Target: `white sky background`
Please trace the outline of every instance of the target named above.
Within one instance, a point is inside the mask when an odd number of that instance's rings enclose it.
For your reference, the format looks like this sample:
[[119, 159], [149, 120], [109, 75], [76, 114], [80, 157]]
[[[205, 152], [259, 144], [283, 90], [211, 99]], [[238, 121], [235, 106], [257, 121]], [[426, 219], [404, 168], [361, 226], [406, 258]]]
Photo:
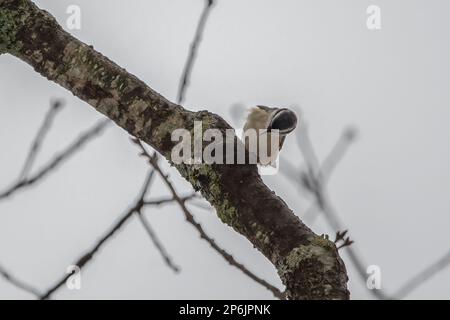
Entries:
[[[229, 107], [235, 103], [282, 106], [299, 105], [309, 125], [311, 137], [320, 157], [324, 157], [347, 125], [355, 125], [361, 135], [332, 175], [329, 186], [330, 198], [367, 262], [381, 266], [383, 288], [390, 294], [412, 276], [449, 250], [450, 189], [450, 46], [448, 38], [450, 2], [444, 1], [282, 0], [219, 0], [209, 19], [184, 105], [193, 110], [209, 109], [233, 123]], [[62, 276], [69, 265], [92, 245], [130, 205], [139, 191], [148, 168], [122, 129], [112, 127], [37, 186], [0, 203], [0, 263], [20, 278], [44, 290]], [[59, 299], [102, 298], [148, 299], [163, 298], [202, 298], [271, 299], [271, 294], [228, 264], [208, 246], [186, 222], [176, 205], [146, 209], [147, 216], [182, 272], [176, 275], [167, 267], [135, 218], [109, 243], [82, 272], [82, 289], [78, 291], [59, 290], [54, 297]], [[179, 78], [204, 0], [99, 0], [91, 1], [41, 0], [35, 2], [56, 16], [59, 22], [65, 23], [67, 5], [78, 4], [82, 10], [82, 29], [72, 33], [139, 77], [167, 98], [175, 100]], [[37, 164], [42, 163], [102, 117], [88, 105], [35, 73], [28, 65], [10, 56], [0, 56], [0, 188], [6, 187], [17, 175], [33, 138], [53, 97], [65, 98], [67, 105], [57, 118]], [[281, 287], [274, 267], [242, 237], [220, 222], [214, 213], [192, 207], [193, 211], [208, 233], [249, 268], [268, 281]], [[298, 196], [292, 184], [280, 175], [263, 178], [300, 216], [309, 206], [306, 200]], [[449, 298], [450, 267], [410, 294], [409, 298]], [[366, 8], [372, 4], [380, 5], [382, 12], [382, 30], [370, 32], [366, 27]], [[371, 298], [343, 253], [349, 273], [352, 298]], [[282, 156], [301, 167], [303, 163], [294, 136], [287, 139]], [[33, 298], [28, 294], [14, 288], [0, 277], [0, 298]], [[170, 174], [180, 192], [190, 192], [190, 188], [172, 168]], [[150, 191], [153, 197], [170, 194], [158, 180]], [[311, 227], [318, 233], [332, 233], [322, 218]]]

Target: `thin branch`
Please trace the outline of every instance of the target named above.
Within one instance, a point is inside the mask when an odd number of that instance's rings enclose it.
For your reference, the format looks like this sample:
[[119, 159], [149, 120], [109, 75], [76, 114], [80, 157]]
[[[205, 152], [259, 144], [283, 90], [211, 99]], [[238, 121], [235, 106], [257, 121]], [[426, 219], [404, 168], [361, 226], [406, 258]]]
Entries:
[[12, 285], [33, 295], [37, 297], [38, 297], [42, 294], [37, 289], [14, 276], [9, 272], [2, 266], [0, 264], [0, 275], [8, 282]]
[[19, 175], [18, 181], [23, 181], [26, 177], [31, 169], [37, 156], [39, 152], [43, 142], [52, 125], [54, 119], [58, 112], [62, 108], [63, 104], [61, 100], [55, 100], [51, 102], [50, 107], [48, 111], [45, 116], [44, 120], [35, 137], [26, 159], [24, 165], [20, 174]]
[[[164, 205], [164, 204], [176, 202], [175, 198], [173, 197], [163, 197], [165, 198], [154, 199], [150, 199], [145, 201], [144, 204], [147, 206], [157, 206]], [[181, 196], [180, 198], [185, 202], [192, 199], [197, 198], [197, 194], [196, 193], [192, 193], [192, 194], [185, 196]]]
[[[306, 129], [301, 133], [299, 133], [299, 145], [308, 167], [307, 174], [308, 181], [313, 180], [313, 183], [309, 182], [307, 189], [314, 195], [315, 199], [314, 203], [307, 212], [305, 218], [313, 213], [322, 212], [330, 226], [336, 230], [343, 230], [343, 225], [326, 195], [325, 185], [336, 166], [342, 158], [349, 146], [356, 139], [356, 131], [351, 128], [347, 128], [324, 161], [320, 167], [318, 164], [318, 160]], [[376, 299], [403, 299], [415, 289], [446, 268], [450, 263], [450, 251], [440, 259], [426, 268], [408, 281], [392, 296], [379, 289], [375, 290], [370, 290], [370, 292]], [[349, 237], [345, 237], [348, 231], [341, 232], [337, 231], [335, 243], [342, 241], [344, 242], [337, 248], [340, 249], [347, 247], [346, 251], [350, 260], [355, 267], [362, 280], [366, 282], [366, 264], [361, 256], [354, 247], [349, 246], [354, 243]], [[292, 166], [282, 172], [292, 181], [304, 187], [305, 183], [295, 177], [298, 176]], [[311, 175], [315, 168], [319, 168], [315, 175]]]
[[422, 271], [405, 283], [393, 296], [394, 299], [402, 299], [404, 298], [417, 288], [450, 265], [450, 250], [447, 253], [434, 263], [427, 267]]
[[[308, 184], [306, 186], [314, 197], [314, 203], [308, 212], [312, 213], [316, 206], [323, 213], [326, 220], [334, 231], [346, 229], [338, 214], [333, 207], [328, 197], [326, 189], [326, 183], [327, 179], [340, 160], [347, 149], [350, 142], [354, 141], [356, 132], [347, 129], [340, 138], [334, 147], [324, 163], [321, 166], [309, 136], [306, 124], [302, 123], [299, 127], [304, 129], [297, 131], [297, 140], [307, 166], [306, 180]], [[366, 264], [363, 259], [354, 246], [346, 246], [346, 252], [348, 255], [349, 259], [356, 269], [358, 274], [363, 282], [366, 282]], [[305, 187], [305, 181], [301, 179], [295, 178], [299, 175], [289, 174], [285, 171], [281, 171], [293, 182], [297, 184], [301, 187]], [[381, 290], [370, 290], [371, 294], [378, 299], [386, 299], [389, 297]]]
[[[334, 242], [337, 246], [338, 251], [339, 250], [345, 247], [352, 245], [355, 242], [351, 240], [349, 236], [346, 236], [348, 232], [348, 230], [344, 230], [346, 231], [337, 231], [336, 234]], [[341, 243], [340, 245], [338, 244]]]
[[313, 148], [311, 140], [309, 136], [308, 126], [303, 120], [301, 122], [297, 131], [297, 141], [299, 148], [302, 153], [306, 163], [308, 170], [313, 173], [315, 178], [321, 172], [318, 158]]
[[[139, 196], [132, 207], [104, 234], [99, 241], [95, 243], [91, 249], [86, 253], [81, 256], [74, 264], [80, 268], [83, 268], [86, 264], [92, 260], [94, 256], [109, 239], [132, 217], [134, 213], [140, 211], [144, 204], [144, 198], [149, 188], [151, 183], [154, 176], [154, 169], [148, 175], [143, 186]], [[59, 280], [40, 297], [42, 300], [49, 299], [51, 295], [64, 285], [71, 276], [71, 274], [65, 275]]]
[[322, 179], [322, 183], [326, 183], [330, 177], [336, 167], [336, 165], [340, 162], [350, 146], [355, 140], [357, 137], [357, 130], [351, 127], [347, 127], [344, 131], [328, 155], [323, 161], [320, 168], [321, 175]]
[[160, 176], [172, 194], [173, 197], [182, 210], [188, 223], [190, 223], [198, 232], [201, 238], [208, 242], [213, 249], [217, 252], [230, 264], [241, 270], [244, 274], [270, 291], [271, 291], [274, 296], [280, 299], [284, 299], [285, 297], [283, 293], [277, 288], [257, 276], [240, 263], [235, 260], [233, 256], [220, 247], [215, 241], [215, 240], [208, 236], [201, 225], [196, 221], [194, 216], [188, 209], [184, 201], [177, 193], [173, 185], [170, 181], [167, 175], [163, 172], [155, 158], [150, 155], [138, 138], [131, 140], [141, 149], [141, 155], [145, 157], [153, 168]]
[[38, 170], [35, 174], [16, 183], [12, 186], [6, 190], [0, 193], [0, 201], [10, 196], [16, 192], [20, 190], [31, 186], [41, 180], [54, 170], [65, 161], [69, 159], [71, 156], [77, 152], [91, 140], [99, 135], [104, 129], [110, 121], [108, 120], [103, 120], [95, 125], [90, 129], [83, 133], [72, 143], [64, 150], [58, 154], [50, 161]]
[[[315, 152], [308, 134], [303, 134], [302, 136], [303, 140], [298, 140], [300, 149], [302, 152], [308, 167], [311, 168], [310, 172], [310, 179], [313, 179], [316, 183], [312, 194], [315, 196], [317, 205], [323, 213], [330, 226], [336, 231], [345, 229], [344, 226], [337, 213], [331, 204], [326, 191], [326, 186], [323, 182], [324, 178], [320, 169], [321, 167]], [[356, 246], [349, 246], [346, 251], [351, 262], [355, 267], [361, 279], [365, 282], [367, 277], [366, 270], [367, 265], [355, 247]], [[379, 299], [386, 299], [387, 295], [381, 290], [370, 290], [370, 293]], [[315, 171], [315, 175], [311, 175], [311, 173]], [[318, 171], [313, 170], [318, 167]]]
[[[313, 191], [317, 201], [312, 205], [318, 207], [332, 227], [336, 230], [342, 229], [343, 224], [340, 220], [338, 215], [331, 205], [329, 200], [326, 194], [325, 185], [332, 172], [347, 150], [349, 146], [356, 138], [356, 131], [351, 128], [347, 128], [320, 167], [319, 171], [313, 179], [320, 180], [315, 184], [316, 188]], [[402, 299], [411, 292], [450, 264], [450, 251], [446, 255], [414, 277], [398, 290], [392, 297], [381, 290], [370, 290], [371, 294], [380, 299]], [[354, 242], [347, 236], [338, 248], [339, 250], [347, 246], [347, 252], [351, 262], [355, 266], [358, 273], [364, 282], [366, 281], [366, 264], [363, 259], [354, 246], [350, 247]], [[317, 158], [308, 135], [302, 134], [304, 143], [300, 144], [304, 157], [310, 168], [317, 167], [318, 163], [314, 161]], [[345, 237], [346, 231], [343, 235]]]
[[184, 100], [185, 93], [189, 82], [192, 70], [197, 54], [198, 48], [201, 42], [207, 19], [212, 9], [214, 4], [214, 0], [205, 0], [205, 6], [199, 20], [196, 30], [194, 38], [191, 44], [189, 54], [185, 64], [184, 68], [180, 82], [177, 97], [177, 102], [181, 104]]
[[165, 262], [168, 267], [172, 269], [177, 274], [180, 270], [178, 266], [176, 266], [158, 238], [156, 234], [148, 221], [145, 217], [142, 212], [142, 210], [138, 210], [140, 211], [136, 212], [141, 222], [150, 238], [160, 253]]

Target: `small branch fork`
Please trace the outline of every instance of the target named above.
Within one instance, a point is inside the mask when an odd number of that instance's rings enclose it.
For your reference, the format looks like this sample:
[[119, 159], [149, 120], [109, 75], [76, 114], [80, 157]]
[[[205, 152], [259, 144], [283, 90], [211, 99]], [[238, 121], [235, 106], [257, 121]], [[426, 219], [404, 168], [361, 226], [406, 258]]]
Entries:
[[[305, 190], [313, 196], [314, 202], [310, 208], [306, 211], [305, 219], [311, 223], [317, 218], [319, 213], [323, 213], [324, 217], [331, 227], [336, 230], [335, 243], [338, 249], [342, 249], [346, 248], [350, 260], [355, 267], [361, 279], [365, 283], [367, 275], [366, 270], [367, 265], [362, 257], [359, 253], [353, 246], [354, 242], [348, 235], [348, 230], [341, 231], [344, 225], [341, 221], [336, 211], [331, 204], [326, 191], [326, 185], [331, 175], [338, 164], [342, 160], [348, 149], [357, 137], [357, 133], [356, 129], [350, 127], [346, 128], [323, 162], [320, 165], [308, 133], [307, 126], [304, 122], [299, 127], [297, 139], [300, 150], [306, 162], [306, 171], [298, 173], [293, 165], [288, 163], [284, 166], [281, 166], [281, 172], [289, 179], [300, 187], [300, 191]], [[449, 251], [435, 262], [431, 264], [410, 279], [392, 295], [386, 294], [383, 290], [377, 289], [368, 291], [377, 299], [403, 299], [414, 290], [438, 273], [445, 269], [450, 263], [450, 253]]]
[[[147, 176], [141, 191], [131, 208], [127, 210], [117, 222], [111, 226], [99, 240], [84, 254], [78, 258], [74, 264], [81, 269], [86, 266], [106, 243], [125, 225], [128, 220], [136, 214], [142, 219], [143, 218], [142, 211], [146, 204], [145, 199], [144, 199], [147, 194], [154, 177], [154, 170], [151, 170]], [[145, 230], [163, 258], [168, 267], [172, 269], [175, 272], [179, 272], [179, 268], [174, 264], [154, 232], [151, 228], [149, 223], [145, 219]], [[59, 289], [63, 286], [72, 275], [73, 274], [66, 274], [59, 279], [53, 286], [46, 290], [44, 294], [40, 295], [40, 299], [48, 299]], [[152, 157], [156, 159], [156, 153]]]
[[91, 128], [84, 132], [63, 150], [55, 155], [53, 159], [50, 160], [40, 168], [33, 174], [29, 174], [40, 151], [46, 136], [50, 129], [57, 112], [62, 108], [62, 102], [57, 101], [52, 103], [39, 130], [36, 135], [29, 151], [22, 170], [14, 184], [5, 190], [0, 192], [0, 201], [12, 196], [14, 194], [26, 188], [33, 186], [58, 169], [58, 167], [79, 151], [92, 140], [100, 135], [111, 121], [108, 120], [102, 120]]
[[283, 300], [285, 298], [284, 294], [277, 288], [257, 276], [243, 265], [236, 261], [234, 257], [219, 246], [215, 241], [215, 240], [208, 236], [201, 225], [196, 221], [194, 216], [185, 205], [185, 201], [179, 196], [169, 179], [168, 175], [163, 172], [158, 163], [157, 158], [152, 157], [138, 139], [131, 139], [139, 148], [141, 152], [140, 155], [146, 158], [152, 167], [159, 175], [171, 193], [173, 198], [182, 210], [187, 222], [191, 224], [197, 231], [202, 239], [209, 243], [211, 247], [227, 261], [231, 265], [237, 268], [254, 281], [265, 287], [267, 289], [276, 297]]

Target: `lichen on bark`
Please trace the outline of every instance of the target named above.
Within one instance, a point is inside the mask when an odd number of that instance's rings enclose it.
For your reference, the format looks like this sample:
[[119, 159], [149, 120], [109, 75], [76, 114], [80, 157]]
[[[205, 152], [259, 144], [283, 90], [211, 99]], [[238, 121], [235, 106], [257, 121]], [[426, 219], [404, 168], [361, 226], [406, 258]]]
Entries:
[[[348, 277], [340, 272], [346, 269], [340, 260], [336, 258], [337, 254], [337, 250], [333, 242], [321, 236], [312, 235], [307, 238], [307, 243], [301, 245], [291, 250], [279, 268], [279, 274], [285, 283], [289, 283], [290, 285], [287, 291], [287, 297], [290, 298], [293, 292], [297, 294], [301, 293], [305, 299], [314, 299], [317, 297], [329, 296], [335, 299], [344, 299], [348, 294], [347, 290], [342, 290], [342, 285], [348, 281]], [[335, 274], [341, 274], [341, 277], [335, 277]]]
[[28, 14], [26, 10], [20, 6], [13, 10], [9, 10], [6, 6], [6, 0], [0, 0], [0, 5], [1, 5], [6, 7], [0, 11], [0, 54], [11, 52], [16, 52], [20, 49], [22, 45], [21, 41], [16, 41], [16, 35], [18, 31], [20, 24], [26, 19]]

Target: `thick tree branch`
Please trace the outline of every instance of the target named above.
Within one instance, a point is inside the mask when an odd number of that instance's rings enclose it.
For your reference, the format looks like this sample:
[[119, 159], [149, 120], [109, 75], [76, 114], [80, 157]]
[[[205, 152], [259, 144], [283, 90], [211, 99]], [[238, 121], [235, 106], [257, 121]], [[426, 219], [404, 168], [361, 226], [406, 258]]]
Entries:
[[[172, 148], [176, 143], [171, 140], [171, 132], [177, 128], [193, 129], [194, 120], [202, 121], [203, 129], [216, 128], [223, 131], [231, 127], [221, 117], [206, 111], [192, 112], [168, 101], [144, 83], [87, 45], [76, 39], [62, 29], [50, 14], [38, 8], [29, 0], [0, 0], [0, 53], [9, 53], [28, 63], [40, 74], [64, 87], [108, 117], [132, 135], [149, 144], [169, 160]], [[287, 297], [291, 299], [346, 299], [350, 296], [346, 285], [347, 276], [344, 264], [339, 256], [334, 243], [315, 234], [296, 217], [281, 198], [277, 196], [263, 183], [255, 165], [190, 165], [182, 164], [175, 167], [215, 208], [220, 219], [242, 234], [273, 263], [286, 287]]]

